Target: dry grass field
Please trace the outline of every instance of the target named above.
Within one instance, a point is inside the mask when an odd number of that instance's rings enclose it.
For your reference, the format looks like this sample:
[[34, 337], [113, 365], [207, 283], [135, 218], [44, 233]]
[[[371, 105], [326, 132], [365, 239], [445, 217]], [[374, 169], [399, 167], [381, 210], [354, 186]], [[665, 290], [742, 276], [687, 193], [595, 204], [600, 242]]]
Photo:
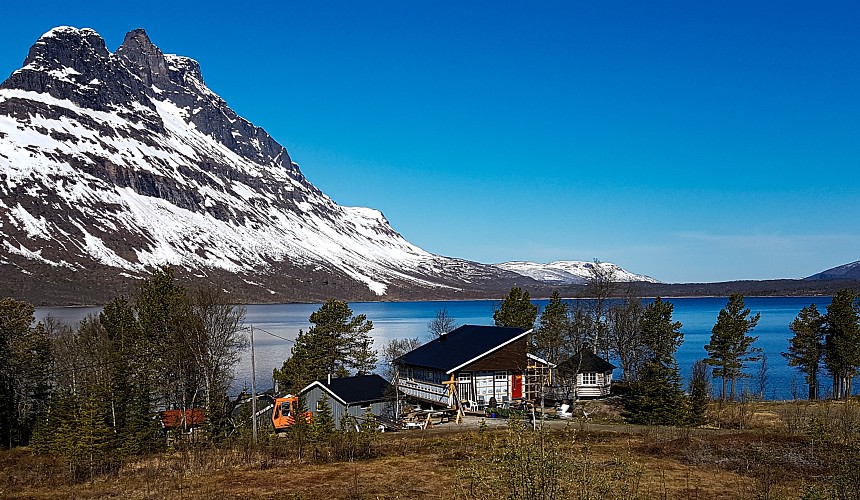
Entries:
[[509, 429], [504, 422], [438, 425], [433, 429], [383, 434], [374, 437], [370, 457], [352, 461], [329, 461], [318, 446], [307, 446], [299, 453], [284, 439], [269, 440], [256, 449], [241, 443], [227, 449], [200, 448], [181, 450], [148, 457], [78, 483], [70, 480], [66, 465], [21, 448], [0, 453], [0, 498], [230, 498], [343, 499], [562, 498], [856, 498], [860, 480], [860, 456], [856, 451], [860, 403], [763, 402], [712, 408], [713, 428], [697, 429], [631, 426], [617, 423], [611, 408], [596, 413], [602, 420], [552, 421], [545, 433]]

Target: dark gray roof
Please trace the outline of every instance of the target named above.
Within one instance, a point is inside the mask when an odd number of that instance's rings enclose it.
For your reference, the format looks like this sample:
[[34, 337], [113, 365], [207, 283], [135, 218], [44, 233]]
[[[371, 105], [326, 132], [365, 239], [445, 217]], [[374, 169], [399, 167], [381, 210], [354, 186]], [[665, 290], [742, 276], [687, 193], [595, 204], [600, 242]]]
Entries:
[[616, 367], [604, 359], [596, 355], [589, 349], [583, 347], [580, 352], [569, 359], [563, 362], [558, 365], [558, 370], [562, 372], [573, 372], [577, 373], [592, 372], [598, 372], [602, 373], [614, 370]]
[[396, 361], [403, 364], [441, 370], [447, 372], [494, 350], [499, 347], [524, 335], [528, 330], [520, 328], [470, 325], [464, 325], [399, 357]]
[[329, 392], [334, 395], [347, 404], [351, 404], [378, 401], [389, 399], [393, 397], [394, 393], [394, 389], [392, 385], [379, 375], [373, 374], [371, 375], [365, 375], [340, 378], [332, 378], [330, 383], [325, 379], [316, 381], [310, 384], [301, 391], [303, 393], [315, 386], [319, 385]]

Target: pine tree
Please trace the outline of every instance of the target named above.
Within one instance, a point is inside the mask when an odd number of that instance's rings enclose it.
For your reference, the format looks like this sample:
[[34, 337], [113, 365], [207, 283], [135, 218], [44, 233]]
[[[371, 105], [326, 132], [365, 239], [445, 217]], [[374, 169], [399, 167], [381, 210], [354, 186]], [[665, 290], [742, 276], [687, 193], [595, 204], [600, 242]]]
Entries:
[[548, 303], [541, 313], [538, 327], [532, 337], [533, 348], [540, 356], [554, 364], [558, 364], [561, 360], [565, 344], [565, 334], [568, 328], [568, 304], [562, 300], [558, 290], [553, 290]]
[[92, 477], [104, 472], [116, 458], [114, 454], [116, 436], [110, 425], [111, 413], [107, 394], [94, 391], [83, 399], [78, 418], [76, 422], [74, 443], [70, 457], [77, 466], [79, 473], [83, 473], [87, 477]]
[[289, 357], [280, 370], [275, 369], [273, 376], [283, 390], [297, 392], [312, 381], [325, 378], [329, 375], [343, 377], [350, 375], [351, 369], [361, 374], [367, 374], [375, 368], [377, 360], [376, 351], [372, 349], [372, 340], [369, 335], [374, 325], [363, 314], [355, 316], [346, 302], [334, 299], [330, 299], [308, 318], [313, 325], [308, 331], [300, 331]]
[[288, 441], [295, 446], [299, 458], [301, 461], [306, 443], [313, 439], [313, 424], [309, 424], [305, 417], [307, 411], [307, 407], [303, 396], [299, 396], [293, 407], [294, 411], [295, 421], [293, 425], [288, 427], [286, 432]]
[[823, 319], [815, 304], [811, 304], [803, 308], [789, 326], [794, 335], [789, 341], [788, 352], [781, 353], [788, 361], [788, 366], [796, 366], [805, 376], [805, 380], [809, 389], [809, 400], [818, 400], [818, 374], [824, 351], [824, 326]]
[[755, 328], [760, 318], [760, 312], [749, 318], [750, 308], [745, 308], [743, 295], [738, 293], [732, 293], [726, 307], [719, 312], [717, 321], [712, 329], [712, 334], [709, 344], [703, 346], [709, 355], [705, 362], [713, 368], [713, 376], [722, 378], [722, 385], [721, 398], [725, 400], [727, 382], [731, 382], [730, 399], [735, 399], [735, 383], [737, 378], [746, 376], [743, 371], [746, 362], [759, 361], [761, 349], [752, 347], [753, 342], [759, 337], [747, 336], [748, 332]]
[[663, 425], [679, 425], [687, 420], [686, 398], [681, 388], [681, 379], [675, 356], [677, 349], [683, 341], [682, 323], [672, 321], [673, 303], [663, 302], [659, 297], [645, 308], [641, 324], [643, 344], [647, 354], [633, 394], [625, 404], [628, 418], [635, 423]]
[[689, 424], [693, 426], [698, 426], [705, 423], [707, 406], [711, 398], [711, 379], [710, 368], [704, 360], [697, 360], [693, 365], [691, 369], [691, 376], [689, 386]]
[[176, 281], [173, 270], [166, 266], [157, 270], [148, 278], [141, 283], [135, 303], [139, 327], [141, 331], [142, 341], [138, 348], [138, 355], [146, 358], [147, 377], [150, 387], [155, 391], [158, 405], [167, 408], [190, 408], [197, 405], [197, 399], [202, 393], [200, 381], [202, 377], [190, 348], [192, 340], [188, 335], [199, 327], [197, 318], [193, 315], [185, 288]]
[[318, 402], [312, 425], [312, 434], [315, 441], [319, 443], [327, 441], [334, 433], [336, 429], [331, 408], [327, 397], [324, 393]]
[[361, 425], [359, 427], [361, 432], [370, 435], [375, 435], [378, 431], [378, 422], [376, 416], [372, 411], [371, 406], [367, 406], [363, 412]]
[[824, 317], [824, 331], [825, 335], [824, 354], [824, 362], [833, 379], [833, 394], [835, 398], [848, 398], [851, 393], [851, 382], [860, 364], [860, 306], [860, 296], [856, 291], [848, 289], [841, 289], [833, 298]]
[[79, 416], [79, 398], [70, 392], [64, 391], [53, 395], [50, 406], [40, 418], [35, 430], [33, 438], [33, 447], [37, 452], [46, 454], [51, 453], [61, 456], [71, 461], [77, 439], [76, 429]]
[[140, 455], [161, 447], [164, 442], [153, 418], [155, 402], [152, 397], [150, 381], [152, 367], [148, 356], [142, 355], [158, 348], [149, 344], [149, 340], [145, 337], [135, 316], [133, 306], [122, 296], [109, 301], [99, 316], [100, 324], [111, 344], [112, 371], [110, 391], [120, 452], [125, 457]]
[[31, 328], [34, 318], [34, 308], [31, 304], [10, 298], [0, 299], [0, 441], [2, 446], [26, 445], [29, 441], [37, 416], [44, 410], [45, 402], [49, 400], [50, 392], [49, 384], [51, 363], [50, 342], [46, 330], [41, 323]]
[[493, 315], [494, 321], [496, 326], [505, 327], [515, 327], [528, 330], [533, 328], [538, 314], [538, 306], [531, 303], [528, 291], [524, 291], [517, 287], [513, 287], [509, 292]]

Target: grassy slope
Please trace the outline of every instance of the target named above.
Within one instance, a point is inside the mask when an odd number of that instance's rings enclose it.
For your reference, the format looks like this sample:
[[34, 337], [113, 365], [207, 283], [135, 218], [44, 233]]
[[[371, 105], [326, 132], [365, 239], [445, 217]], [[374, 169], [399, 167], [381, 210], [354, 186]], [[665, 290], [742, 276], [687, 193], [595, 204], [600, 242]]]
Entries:
[[[102, 498], [106, 497], [141, 498], [181, 497], [186, 498], [326, 498], [500, 498], [488, 490], [494, 475], [499, 475], [498, 455], [511, 447], [512, 434], [502, 426], [481, 432], [472, 427], [449, 424], [430, 430], [379, 435], [374, 458], [355, 462], [312, 463], [278, 451], [283, 439], [261, 453], [239, 446], [226, 450], [198, 450], [159, 455], [128, 464], [118, 471], [78, 485], [69, 484], [62, 466], [22, 449], [0, 453], [0, 498]], [[838, 403], [807, 404], [787, 402], [713, 408], [713, 421], [736, 426], [742, 421], [746, 429], [681, 429], [629, 426], [612, 422], [611, 412], [604, 413], [607, 423], [553, 422], [553, 432], [569, 465], [563, 481], [574, 498], [597, 498], [596, 491], [609, 498], [748, 498], [766, 494], [770, 498], [797, 498], [808, 486], [825, 486], [837, 470], [848, 440], [854, 439], [860, 410]], [[831, 429], [818, 436], [811, 422], [826, 423]]]

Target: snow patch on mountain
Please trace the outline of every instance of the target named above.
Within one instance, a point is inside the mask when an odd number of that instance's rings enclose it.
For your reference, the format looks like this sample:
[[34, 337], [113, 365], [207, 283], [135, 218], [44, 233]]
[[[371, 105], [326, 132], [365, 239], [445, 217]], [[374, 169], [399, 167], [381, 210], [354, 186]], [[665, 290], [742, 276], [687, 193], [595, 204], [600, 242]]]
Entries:
[[7, 223], [18, 231], [4, 235], [3, 252], [50, 265], [86, 269], [93, 263], [115, 268], [133, 276], [165, 263], [190, 270], [219, 269], [233, 273], [266, 274], [273, 265], [287, 263], [300, 269], [337, 270], [381, 296], [393, 285], [453, 289], [499, 273], [490, 266], [434, 255], [406, 241], [377, 209], [340, 206], [307, 181], [286, 151], [267, 134], [231, 111], [224, 101], [204, 84], [196, 60], [161, 53], [141, 30], [130, 32], [116, 53], [108, 52], [97, 32], [61, 26], [48, 32], [31, 48], [25, 65], [0, 86], [0, 227], [6, 233]]
[[[541, 263], [522, 261], [514, 261], [494, 264], [498, 268], [517, 273], [547, 284], [556, 285], [585, 284], [593, 272], [595, 263], [582, 261], [556, 261], [545, 264]], [[616, 282], [644, 282], [659, 283], [659, 281], [648, 276], [631, 273], [614, 264], [606, 262], [599, 262], [600, 266], [604, 272], [613, 273]]]
[[856, 280], [860, 279], [860, 261], [856, 261], [850, 263], [835, 267], [805, 278], [805, 280], [819, 280], [842, 279]]

